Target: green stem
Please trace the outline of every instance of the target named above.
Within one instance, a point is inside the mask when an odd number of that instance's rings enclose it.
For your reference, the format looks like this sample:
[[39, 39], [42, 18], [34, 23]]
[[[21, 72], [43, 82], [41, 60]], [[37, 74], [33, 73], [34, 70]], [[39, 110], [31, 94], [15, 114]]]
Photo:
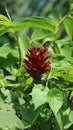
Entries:
[[61, 25], [68, 16], [70, 14], [68, 14], [64, 16], [60, 21], [56, 27], [56, 29], [55, 33], [57, 33], [59, 30]]
[[16, 33], [14, 33], [14, 37], [18, 47], [19, 55], [19, 66], [21, 66], [21, 50], [20, 49], [18, 37]]
[[48, 88], [48, 83], [50, 78], [52, 74], [52, 70], [50, 70], [50, 72], [47, 78], [46, 85]]

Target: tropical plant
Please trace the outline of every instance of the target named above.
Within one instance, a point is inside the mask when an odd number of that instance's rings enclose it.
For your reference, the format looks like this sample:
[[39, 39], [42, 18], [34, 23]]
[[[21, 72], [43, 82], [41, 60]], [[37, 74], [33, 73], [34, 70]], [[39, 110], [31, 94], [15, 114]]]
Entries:
[[[8, 33], [12, 36], [13, 40], [13, 44], [11, 44], [8, 40], [4, 39], [3, 43], [1, 43], [0, 50], [0, 129], [5, 130], [16, 130], [20, 129], [24, 130], [72, 130], [73, 128], [73, 5], [72, 1], [69, 1], [70, 8], [66, 15], [63, 16], [58, 22], [50, 18], [43, 17], [39, 16], [32, 16], [20, 18], [13, 21], [11, 19], [8, 13], [7, 12], [8, 17], [4, 16], [5, 15], [0, 14], [0, 35], [2, 39], [6, 33]], [[21, 30], [23, 30], [27, 28], [34, 28], [32, 33], [30, 37], [26, 34], [23, 34]], [[62, 27], [64, 31], [64, 37], [61, 38], [62, 34]]]

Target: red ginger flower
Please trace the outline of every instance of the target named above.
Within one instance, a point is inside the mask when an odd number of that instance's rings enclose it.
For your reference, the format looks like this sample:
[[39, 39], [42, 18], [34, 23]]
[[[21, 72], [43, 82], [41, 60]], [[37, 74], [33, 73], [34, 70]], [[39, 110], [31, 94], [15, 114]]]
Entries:
[[26, 57], [29, 59], [25, 59], [24, 57], [23, 62], [24, 64], [25, 62], [25, 67], [28, 73], [36, 80], [40, 80], [42, 76], [43, 72], [44, 74], [48, 69], [49, 71], [50, 65], [50, 61], [45, 61], [49, 58], [50, 58], [51, 55], [49, 54], [44, 55], [48, 48], [41, 47], [37, 46], [32, 46], [34, 47], [29, 48], [27, 54], [26, 52]]

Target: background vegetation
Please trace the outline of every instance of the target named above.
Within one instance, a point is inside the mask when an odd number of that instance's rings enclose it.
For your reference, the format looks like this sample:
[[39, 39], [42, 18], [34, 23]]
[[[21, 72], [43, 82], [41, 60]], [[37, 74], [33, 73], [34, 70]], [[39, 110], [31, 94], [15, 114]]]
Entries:
[[[20, 129], [24, 130], [73, 130], [73, 4], [72, 0], [66, 1], [68, 0], [10, 0], [6, 0], [4, 1], [0, 1], [0, 130], [18, 130]], [[37, 83], [27, 72], [22, 61], [26, 54], [28, 50], [28, 48], [34, 46], [34, 45], [42, 47], [47, 47], [48, 49], [47, 53], [51, 54], [50, 62], [51, 60], [51, 66], [50, 70], [43, 74], [41, 81]]]

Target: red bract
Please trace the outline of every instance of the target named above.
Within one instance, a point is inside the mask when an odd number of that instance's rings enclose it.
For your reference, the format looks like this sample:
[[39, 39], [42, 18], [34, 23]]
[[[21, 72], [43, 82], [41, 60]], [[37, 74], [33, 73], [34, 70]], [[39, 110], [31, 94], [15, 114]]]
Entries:
[[40, 80], [42, 76], [42, 74], [46, 72], [48, 69], [49, 71], [50, 65], [50, 61], [45, 61], [49, 58], [50, 58], [51, 55], [50, 54], [46, 54], [45, 56], [45, 52], [46, 52], [48, 48], [41, 47], [37, 46], [32, 46], [34, 47], [29, 48], [27, 53], [26, 54], [27, 59], [25, 59], [24, 57], [23, 62], [28, 73], [36, 80]]

